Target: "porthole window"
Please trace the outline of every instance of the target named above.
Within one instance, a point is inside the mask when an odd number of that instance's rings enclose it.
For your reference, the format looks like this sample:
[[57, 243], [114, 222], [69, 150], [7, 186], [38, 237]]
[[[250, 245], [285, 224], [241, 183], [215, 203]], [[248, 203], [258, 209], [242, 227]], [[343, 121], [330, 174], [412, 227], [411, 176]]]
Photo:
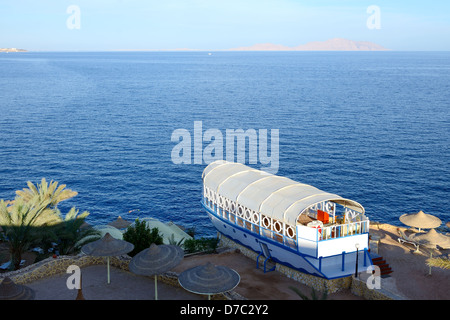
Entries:
[[230, 202], [227, 198], [225, 201], [225, 207], [229, 212], [230, 208]]
[[270, 218], [266, 217], [263, 217], [262, 222], [263, 226], [268, 229], [270, 228], [271, 223]]
[[288, 237], [292, 239], [293, 237], [294, 239], [295, 233], [294, 228], [292, 226], [288, 226], [286, 229], [286, 233]]
[[278, 232], [276, 233], [281, 233], [282, 231], [282, 226], [281, 222], [277, 221], [274, 221], [273, 225], [274, 229], [274, 231]]
[[244, 209], [243, 207], [239, 205], [237, 211], [239, 212], [237, 212], [239, 217], [243, 217], [244, 213]]
[[259, 224], [259, 215], [258, 213], [253, 211], [252, 216], [252, 222], [255, 224]]
[[251, 211], [248, 209], [246, 209], [245, 212], [245, 218], [246, 220], [250, 220], [251, 216]]

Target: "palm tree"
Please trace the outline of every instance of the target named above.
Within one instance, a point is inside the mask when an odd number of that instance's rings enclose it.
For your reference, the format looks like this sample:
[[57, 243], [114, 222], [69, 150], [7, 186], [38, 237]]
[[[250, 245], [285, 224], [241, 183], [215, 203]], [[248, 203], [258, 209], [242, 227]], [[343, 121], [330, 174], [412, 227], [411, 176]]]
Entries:
[[0, 225], [2, 228], [10, 247], [11, 258], [15, 269], [19, 268], [22, 254], [32, 243], [45, 237], [57, 239], [59, 237], [57, 232], [61, 232], [61, 239], [66, 242], [65, 245], [71, 247], [67, 243], [74, 236], [75, 242], [81, 236], [80, 227], [88, 213], [84, 212], [80, 217], [77, 217], [78, 211], [74, 208], [71, 209], [63, 221], [61, 214], [57, 207], [58, 203], [76, 196], [77, 192], [66, 188], [64, 184], [58, 186], [58, 182], [52, 180], [49, 184], [44, 177], [39, 184], [35, 185], [29, 181], [27, 182], [28, 188], [16, 191], [16, 196], [15, 200], [6, 202], [1, 199], [0, 208]]
[[38, 196], [30, 197], [26, 202], [22, 197], [17, 197], [12, 204], [7, 205], [5, 201], [0, 200], [0, 225], [9, 244], [12, 263], [15, 269], [19, 269], [22, 254], [31, 244], [42, 236], [46, 226], [54, 225], [62, 220], [54, 211], [47, 209], [50, 205], [51, 201], [47, 200], [42, 201]]
[[443, 269], [450, 269], [450, 262], [449, 258], [442, 257], [438, 257], [436, 258], [430, 258], [426, 260], [427, 265], [431, 267], [437, 267]]
[[[58, 246], [60, 254], [64, 255], [72, 253], [80, 248], [79, 247], [87, 242], [87, 238], [90, 242], [96, 240], [100, 238], [101, 234], [98, 230], [91, 228], [81, 228], [86, 218], [89, 214], [88, 210], [79, 215], [79, 211], [73, 206], [65, 216], [64, 221], [56, 226], [56, 230], [55, 232], [58, 239]], [[82, 239], [85, 239], [85, 241], [81, 242]]]
[[46, 179], [42, 177], [41, 183], [36, 186], [30, 181], [27, 182], [28, 188], [24, 188], [23, 190], [17, 190], [16, 195], [20, 197], [26, 201], [30, 200], [37, 196], [38, 196], [41, 201], [49, 201], [48, 209], [56, 208], [58, 203], [65, 200], [72, 198], [79, 193], [70, 189], [66, 189], [66, 185], [64, 184], [58, 186], [58, 182], [52, 180], [50, 183], [47, 183]]

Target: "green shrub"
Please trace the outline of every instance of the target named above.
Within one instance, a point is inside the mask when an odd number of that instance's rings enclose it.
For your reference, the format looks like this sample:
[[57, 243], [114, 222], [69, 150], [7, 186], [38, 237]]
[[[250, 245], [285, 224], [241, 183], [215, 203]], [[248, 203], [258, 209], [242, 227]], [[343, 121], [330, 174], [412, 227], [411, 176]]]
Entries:
[[139, 219], [136, 219], [134, 225], [129, 226], [123, 235], [123, 240], [134, 244], [134, 250], [127, 254], [132, 257], [143, 250], [149, 248], [152, 243], [159, 245], [163, 244], [163, 238], [159, 231], [157, 227], [150, 229], [145, 221], [139, 221]]
[[183, 246], [187, 253], [202, 252], [212, 253], [217, 251], [216, 250], [218, 245], [219, 239], [217, 238], [205, 238], [203, 237], [199, 239], [188, 239], [184, 241]]

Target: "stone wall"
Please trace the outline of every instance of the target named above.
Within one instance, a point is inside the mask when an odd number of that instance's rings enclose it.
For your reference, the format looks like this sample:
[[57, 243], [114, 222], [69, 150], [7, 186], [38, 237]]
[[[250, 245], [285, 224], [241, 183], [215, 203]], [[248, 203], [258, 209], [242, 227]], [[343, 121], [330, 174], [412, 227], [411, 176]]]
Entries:
[[378, 288], [380, 289], [374, 288], [369, 288], [367, 282], [373, 283], [372, 279], [368, 279], [371, 275], [366, 273], [361, 273], [358, 278], [352, 277], [351, 292], [355, 295], [363, 297], [368, 300], [405, 300], [405, 298], [398, 294], [384, 288], [385, 286]]
[[[60, 256], [56, 258], [51, 257], [21, 269], [1, 274], [0, 277], [3, 278], [7, 276], [17, 284], [24, 284], [63, 273], [66, 273], [67, 269], [70, 265], [76, 265], [81, 268], [92, 265], [105, 264], [106, 258], [102, 257], [86, 256], [88, 255], [80, 254], [76, 256]], [[122, 257], [110, 257], [110, 266], [116, 267], [124, 270], [128, 270], [128, 264], [131, 259], [127, 256]]]
[[[67, 272], [67, 268], [71, 265], [76, 265], [81, 268], [93, 265], [102, 264], [106, 263], [106, 257], [99, 257], [89, 256], [82, 254], [75, 256], [60, 256], [56, 258], [51, 257], [29, 266], [18, 270], [0, 274], [0, 278], [2, 279], [8, 276], [14, 283], [24, 285], [31, 282]], [[110, 257], [110, 266], [129, 272], [128, 266], [131, 259], [128, 255], [117, 257]], [[178, 274], [170, 271], [157, 276], [158, 280], [172, 286], [181, 288], [181, 287], [178, 281]], [[245, 298], [233, 291], [221, 294], [213, 295], [212, 294], [211, 299], [216, 300], [245, 300]]]
[[[329, 294], [334, 293], [346, 288], [350, 288], [351, 284], [351, 277], [329, 280], [322, 278], [303, 273], [276, 262], [276, 270], [281, 273], [292, 279], [304, 284], [318, 291], [324, 292], [326, 289]], [[241, 253], [250, 258], [256, 261], [259, 254], [233, 241], [229, 238], [225, 236], [221, 235], [221, 245], [235, 248], [239, 249]]]
[[[337, 292], [343, 289], [350, 289], [353, 294], [363, 297], [369, 300], [398, 300], [404, 298], [387, 290], [379, 289], [370, 289], [367, 285], [367, 278], [371, 275], [361, 274], [359, 278], [355, 279], [354, 276], [337, 279], [329, 280], [303, 273], [283, 265], [276, 263], [276, 270], [290, 278], [322, 292], [327, 290], [329, 294]], [[80, 268], [99, 264], [105, 264], [105, 257], [99, 257], [89, 256], [82, 254], [75, 256], [60, 256], [55, 259], [51, 257], [39, 262], [18, 270], [0, 274], [0, 278], [9, 277], [17, 284], [26, 284], [41, 279], [53, 276], [58, 274], [65, 273], [70, 265], [78, 265]], [[239, 249], [241, 253], [255, 261], [259, 254], [241, 245], [222, 235], [220, 235], [220, 246]], [[115, 267], [129, 272], [128, 265], [131, 258], [127, 255], [119, 257], [110, 257], [110, 263], [111, 267]], [[158, 276], [158, 280], [176, 287], [180, 287], [177, 273], [169, 271]], [[212, 299], [224, 300], [245, 300], [246, 298], [241, 296], [232, 290], [231, 292], [212, 296]]]
[[[376, 289], [371, 289], [367, 286], [366, 279], [371, 275], [362, 275], [363, 278], [356, 279], [352, 276], [336, 279], [329, 280], [307, 274], [301, 272], [278, 263], [276, 263], [276, 270], [282, 273], [288, 277], [294, 280], [313, 288], [317, 291], [323, 292], [327, 290], [328, 294], [335, 293], [344, 289], [351, 289], [352, 294], [363, 297], [369, 300], [396, 300], [403, 298], [386, 290]], [[242, 254], [256, 261], [259, 254], [233, 241], [229, 238], [221, 234], [220, 235], [220, 245], [229, 247], [239, 249]]]

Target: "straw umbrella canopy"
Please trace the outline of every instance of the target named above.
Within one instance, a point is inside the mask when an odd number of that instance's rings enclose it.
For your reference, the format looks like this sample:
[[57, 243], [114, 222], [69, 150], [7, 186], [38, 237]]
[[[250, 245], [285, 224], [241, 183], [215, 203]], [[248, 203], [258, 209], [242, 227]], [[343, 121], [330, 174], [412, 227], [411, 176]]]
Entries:
[[450, 222], [449, 220], [446, 224], [447, 227], [450, 228]]
[[439, 227], [442, 223], [442, 222], [439, 218], [429, 214], [425, 214], [423, 211], [419, 211], [419, 212], [411, 214], [404, 214], [400, 216], [399, 220], [406, 225], [413, 227], [419, 228], [420, 232], [421, 228], [430, 229]]
[[240, 283], [240, 275], [235, 271], [225, 266], [215, 266], [209, 262], [208, 263], [183, 271], [178, 278], [180, 284], [184, 289], [197, 294], [203, 294], [208, 295], [208, 300], [212, 294], [217, 294], [229, 291], [235, 288]]
[[[435, 248], [438, 246], [442, 247], [444, 249], [449, 249], [450, 247], [450, 237], [449, 237], [437, 232], [435, 229], [431, 229], [428, 233], [418, 234], [414, 235], [412, 239], [415, 240], [420, 241], [424, 241], [425, 243], [424, 245], [428, 247]], [[429, 271], [429, 275], [431, 275], [431, 267], [430, 265]], [[430, 258], [432, 258], [432, 251], [430, 251]]]
[[9, 277], [5, 277], [0, 285], [0, 300], [32, 300], [35, 298], [35, 294], [34, 290], [26, 286], [15, 284]]
[[147, 276], [154, 276], [155, 280], [155, 300], [157, 300], [157, 275], [172, 269], [180, 263], [184, 256], [184, 251], [179, 246], [171, 245], [157, 245], [153, 242], [149, 248], [143, 250], [133, 257], [129, 264], [129, 270], [136, 274]]
[[120, 216], [117, 216], [119, 217], [115, 220], [107, 224], [114, 227], [118, 229], [121, 229], [126, 228], [130, 225], [132, 224], [132, 223], [124, 219]]
[[103, 238], [89, 243], [83, 246], [81, 250], [84, 254], [94, 256], [98, 256], [107, 257], [107, 275], [108, 283], [110, 283], [110, 265], [109, 256], [117, 256], [128, 253], [134, 249], [134, 245], [126, 241], [114, 238], [108, 233], [106, 233]]
[[425, 242], [425, 246], [436, 247], [434, 246], [439, 246], [445, 249], [449, 249], [450, 247], [450, 237], [447, 236], [437, 232], [435, 229], [432, 229], [426, 233], [419, 234], [415, 234], [411, 239], [420, 241], [421, 240]]

